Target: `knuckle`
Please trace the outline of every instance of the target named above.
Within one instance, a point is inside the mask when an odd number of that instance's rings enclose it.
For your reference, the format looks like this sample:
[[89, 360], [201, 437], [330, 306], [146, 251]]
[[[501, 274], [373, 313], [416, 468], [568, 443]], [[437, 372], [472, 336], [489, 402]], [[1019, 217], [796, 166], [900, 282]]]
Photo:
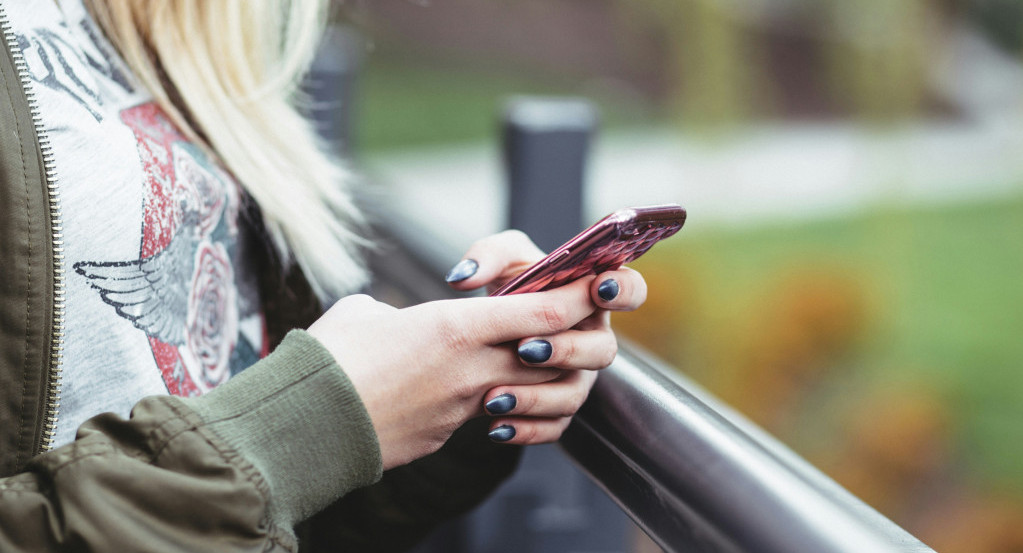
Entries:
[[539, 443], [540, 433], [538, 427], [534, 424], [519, 425], [521, 426], [518, 430], [517, 435], [523, 443]]
[[476, 411], [474, 407], [463, 402], [458, 408], [451, 409], [447, 415], [440, 417], [442, 432], [441, 436], [444, 442], [460, 427], [468, 420], [475, 415]]
[[603, 348], [602, 354], [600, 360], [601, 368], [605, 368], [612, 364], [617, 356], [618, 346], [616, 337], [613, 333], [609, 332], [610, 337]]
[[573, 395], [568, 404], [568, 410], [562, 416], [570, 417], [575, 415], [582, 407], [588, 396], [588, 390], [581, 390]]
[[576, 359], [579, 354], [579, 347], [576, 341], [570, 339], [557, 343], [555, 350], [555, 355], [556, 359], [552, 360], [556, 365], [560, 366], [564, 364], [570, 365], [572, 360]]
[[428, 432], [423, 433], [421, 439], [416, 441], [405, 446], [407, 450], [406, 456], [411, 460], [417, 459], [436, 452], [446, 443], [447, 439], [450, 435], [451, 431], [445, 428], [438, 427]]
[[567, 308], [558, 303], [543, 303], [537, 310], [536, 317], [540, 325], [549, 333], [553, 333], [566, 328], [568, 316]]
[[528, 387], [516, 393], [517, 405], [517, 412], [528, 414], [533, 412], [539, 405], [539, 399], [538, 394], [533, 390]]
[[474, 403], [480, 394], [479, 390], [470, 376], [463, 371], [457, 371], [452, 381], [450, 390], [452, 395], [457, 402], [461, 404], [470, 403]]
[[472, 243], [467, 251], [472, 252], [485, 251], [489, 246], [494, 237], [492, 236], [480, 238], [472, 242]]
[[354, 308], [360, 306], [372, 305], [376, 301], [366, 294], [353, 294], [340, 299], [334, 304], [350, 308]]
[[443, 435], [439, 434], [432, 434], [424, 439], [422, 446], [424, 450], [428, 453], [433, 453], [440, 449], [444, 442]]
[[417, 456], [417, 458], [435, 453], [441, 449], [446, 442], [445, 436], [432, 436], [425, 441], [422, 454]]
[[540, 431], [535, 439], [536, 443], [552, 443], [558, 441], [566, 429], [571, 418], [572, 417], [562, 417], [545, 426], [542, 433]]
[[615, 361], [617, 354], [617, 348], [610, 348], [605, 354], [605, 356], [601, 359], [599, 368], [603, 369], [608, 367]]
[[555, 410], [549, 415], [561, 418], [566, 417], [571, 417], [581, 408], [582, 404], [585, 400], [585, 393], [577, 390], [565, 396], [559, 403], [556, 410]]
[[573, 416], [578, 409], [575, 404], [575, 400], [574, 399], [570, 401], [563, 402], [559, 405], [559, 409], [551, 415], [558, 417], [568, 417]]
[[364, 301], [372, 299], [366, 294], [363, 294], [359, 293], [360, 294], [353, 294], [343, 297], [338, 301], [344, 302], [349, 302]]
[[532, 244], [531, 240], [525, 232], [517, 229], [509, 229], [501, 232], [497, 235], [500, 239], [508, 241], [510, 243], [523, 243]]
[[455, 317], [448, 313], [442, 313], [433, 321], [434, 331], [441, 346], [451, 351], [462, 352], [469, 350], [474, 340], [471, 332], [464, 323], [458, 321]]

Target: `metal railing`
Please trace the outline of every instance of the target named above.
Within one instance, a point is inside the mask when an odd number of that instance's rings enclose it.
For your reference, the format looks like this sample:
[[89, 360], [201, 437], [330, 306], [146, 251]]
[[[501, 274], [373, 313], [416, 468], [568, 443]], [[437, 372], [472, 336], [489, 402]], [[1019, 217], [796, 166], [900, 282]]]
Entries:
[[770, 436], [670, 368], [629, 348], [624, 348], [616, 362], [602, 374], [592, 395], [561, 442], [566, 450], [665, 551], [737, 551], [770, 553], [829, 552], [931, 552], [928, 547], [855, 497]]

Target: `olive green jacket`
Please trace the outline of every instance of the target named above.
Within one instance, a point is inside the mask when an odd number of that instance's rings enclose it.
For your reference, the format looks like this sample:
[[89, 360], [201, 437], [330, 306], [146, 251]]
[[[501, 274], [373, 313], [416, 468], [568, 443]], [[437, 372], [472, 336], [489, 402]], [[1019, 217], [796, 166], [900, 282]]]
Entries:
[[[31, 102], [22, 86], [19, 55], [6, 41], [0, 56], [0, 551], [7, 553], [58, 551], [130, 552], [135, 551], [200, 552], [297, 551], [300, 540], [304, 551], [397, 551], [415, 542], [439, 521], [480, 501], [515, 465], [518, 449], [489, 444], [482, 419], [463, 428], [436, 454], [382, 475], [379, 449], [369, 416], [342, 369], [317, 341], [301, 330], [289, 333], [271, 355], [208, 394], [198, 398], [151, 397], [136, 404], [129, 421], [106, 413], [83, 424], [74, 443], [50, 450], [48, 444], [54, 422], [59, 366], [76, 360], [60, 358], [62, 295], [59, 213], [52, 209], [46, 142], [34, 125]], [[272, 330], [307, 325], [310, 318], [308, 289], [299, 275], [287, 286], [271, 282], [264, 300]]]

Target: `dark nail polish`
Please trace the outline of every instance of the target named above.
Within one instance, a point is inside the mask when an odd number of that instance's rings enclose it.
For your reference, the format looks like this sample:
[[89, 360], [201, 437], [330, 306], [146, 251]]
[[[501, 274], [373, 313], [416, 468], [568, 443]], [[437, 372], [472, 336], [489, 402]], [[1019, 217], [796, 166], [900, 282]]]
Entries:
[[527, 363], [542, 363], [550, 358], [550, 355], [555, 351], [551, 347], [550, 342], [544, 339], [534, 339], [520, 345], [519, 350], [519, 357]]
[[497, 396], [485, 403], [485, 408], [490, 414], [497, 415], [505, 414], [513, 410], [516, 405], [517, 401], [515, 396], [511, 394], [502, 394]]
[[467, 279], [473, 276], [477, 271], [479, 267], [478, 263], [472, 259], [463, 259], [454, 266], [445, 276], [445, 281], [449, 283], [459, 282]]
[[518, 348], [518, 354], [523, 361], [534, 364], [542, 363], [550, 359], [553, 350], [551, 343], [545, 340], [538, 339], [527, 342]]
[[600, 298], [606, 302], [610, 302], [616, 298], [620, 291], [620, 287], [616, 280], [612, 279], [607, 279], [599, 285], [597, 291]]
[[516, 434], [514, 427], [507, 425], [502, 425], [490, 431], [488, 435], [491, 440], [497, 442], [505, 442], [513, 438]]

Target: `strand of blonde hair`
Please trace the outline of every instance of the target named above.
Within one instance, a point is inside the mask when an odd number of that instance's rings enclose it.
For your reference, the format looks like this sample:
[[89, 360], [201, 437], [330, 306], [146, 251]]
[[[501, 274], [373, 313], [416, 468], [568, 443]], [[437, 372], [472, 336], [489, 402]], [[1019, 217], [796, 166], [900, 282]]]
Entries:
[[337, 298], [362, 286], [367, 277], [358, 252], [367, 242], [358, 234], [363, 222], [347, 188], [352, 176], [335, 160], [326, 154], [311, 124], [293, 105], [300, 81], [311, 62], [323, 30], [327, 6], [324, 0], [87, 0], [91, 12], [133, 72], [167, 114], [189, 139], [203, 146], [234, 175], [260, 207], [269, 235], [286, 265], [296, 262], [322, 301]]

